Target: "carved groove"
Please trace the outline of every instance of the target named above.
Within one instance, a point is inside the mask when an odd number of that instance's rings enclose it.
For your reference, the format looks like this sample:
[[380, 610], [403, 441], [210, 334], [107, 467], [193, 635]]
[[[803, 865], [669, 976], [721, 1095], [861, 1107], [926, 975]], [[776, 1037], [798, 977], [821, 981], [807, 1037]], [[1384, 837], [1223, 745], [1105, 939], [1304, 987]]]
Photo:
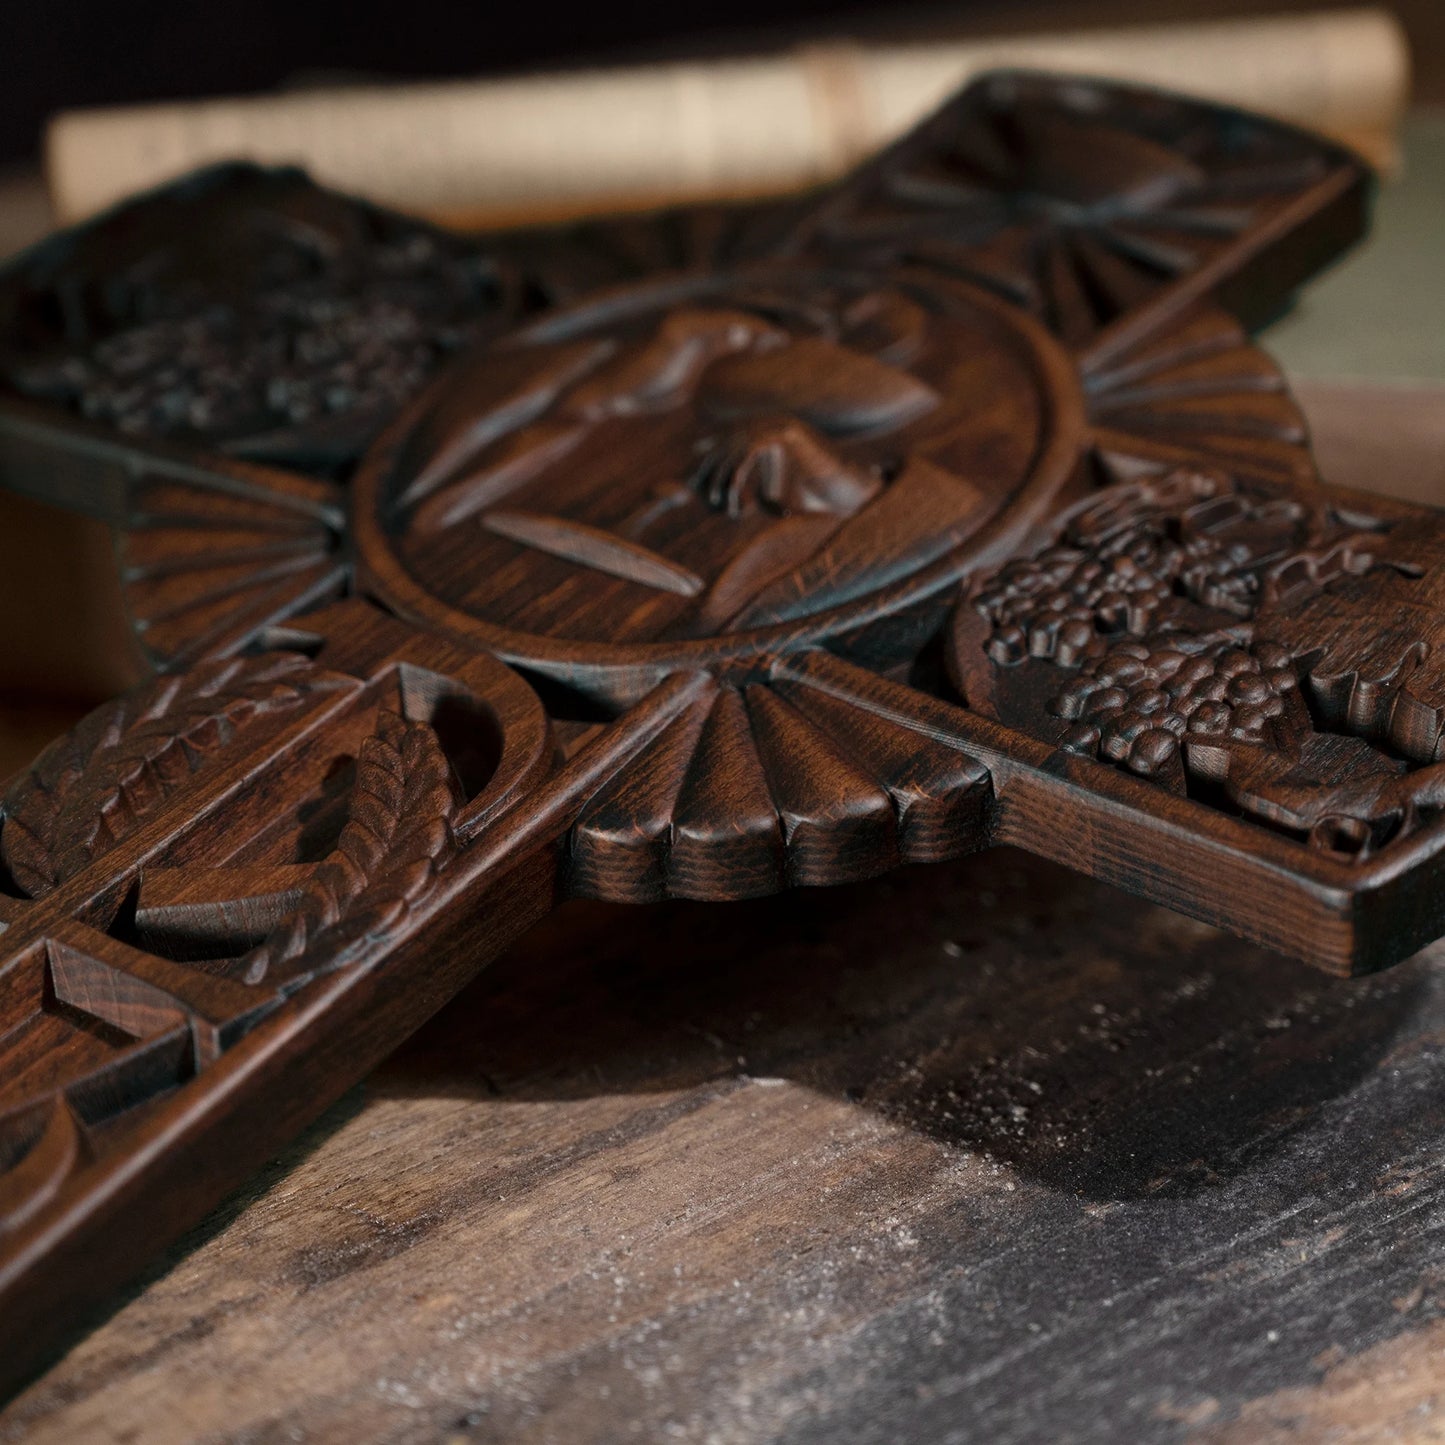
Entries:
[[[79, 1165], [84, 1157], [84, 1145], [81, 1127], [67, 1102], [61, 1097], [44, 1106], [45, 1122], [37, 1138], [8, 1169], [0, 1169], [0, 1239], [6, 1232], [19, 1229], [51, 1200], [64, 1182]], [[22, 1120], [0, 1118], [0, 1146], [5, 1145], [7, 1132], [19, 1130]]]
[[485, 516], [484, 525], [492, 532], [563, 559], [574, 561], [610, 575], [686, 597], [695, 597], [704, 589], [701, 578], [646, 548], [591, 527], [564, 519], [512, 511], [494, 511]]

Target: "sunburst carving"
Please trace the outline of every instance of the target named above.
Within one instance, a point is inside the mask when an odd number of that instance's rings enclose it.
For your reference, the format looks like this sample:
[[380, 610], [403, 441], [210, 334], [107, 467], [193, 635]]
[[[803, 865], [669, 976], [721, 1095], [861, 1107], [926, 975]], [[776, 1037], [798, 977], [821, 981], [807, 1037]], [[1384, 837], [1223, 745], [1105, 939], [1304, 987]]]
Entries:
[[129, 515], [120, 543], [123, 589], [134, 630], [149, 661], [160, 670], [177, 670], [199, 659], [234, 654], [267, 627], [343, 593], [350, 573], [343, 556], [340, 494], [328, 486], [275, 475], [276, 487], [267, 486], [259, 468], [250, 486], [229, 477], [148, 475], [132, 486]]
[[856, 177], [809, 227], [811, 247], [869, 262], [903, 259], [933, 265], [991, 288], [1037, 316], [1070, 346], [1082, 346], [1113, 321], [1139, 307], [1169, 282], [1217, 267], [1232, 252], [1258, 247], [1265, 223], [1304, 192], [1329, 180], [1345, 156], [1285, 126], [1146, 91], [1005, 73], [980, 83]]
[[709, 900], [766, 894], [792, 885], [825, 885], [870, 877], [903, 862], [935, 861], [977, 847], [982, 817], [991, 797], [988, 775], [930, 711], [945, 712], [920, 694], [861, 672], [825, 653], [778, 662], [769, 677], [737, 683], [712, 681], [654, 743], [611, 780], [583, 809], [571, 838], [570, 877], [574, 892], [618, 901], [643, 902], [675, 897]]
[[1093, 453], [1104, 481], [1128, 480], [1185, 465], [1226, 471], [1239, 479], [1292, 488], [1309, 488], [1318, 480], [1305, 420], [1274, 361], [1251, 343], [1241, 325], [1222, 311], [1205, 307], [1082, 371]]

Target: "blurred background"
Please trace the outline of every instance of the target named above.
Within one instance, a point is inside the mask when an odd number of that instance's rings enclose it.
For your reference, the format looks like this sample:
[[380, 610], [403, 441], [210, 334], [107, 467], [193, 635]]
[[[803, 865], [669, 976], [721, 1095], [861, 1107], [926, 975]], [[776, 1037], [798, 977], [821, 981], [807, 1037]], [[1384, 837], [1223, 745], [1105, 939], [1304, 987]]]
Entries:
[[[51, 0], [45, 5], [8, 4], [0, 8], [0, 48], [5, 74], [0, 91], [0, 159], [13, 163], [35, 155], [44, 119], [60, 108], [259, 91], [339, 75], [411, 79], [736, 54], [835, 37], [910, 39], [1046, 33], [1059, 30], [1329, 9], [1331, 0], [1180, 0], [1166, 7], [1146, 0], [962, 0], [925, 4], [839, 4], [821, 0], [697, 0], [683, 7], [622, 0], [604, 5], [459, 5], [453, 0], [413, 0], [405, 6], [378, 0], [239, 0], [223, 5], [195, 5], [192, 0]], [[1445, 6], [1438, 0], [1399, 0], [1391, 6], [1410, 36], [1418, 101], [1445, 102]]]
[[[108, 108], [226, 96], [297, 97], [316, 90], [460, 79], [489, 83], [545, 70], [568, 76], [597, 68], [814, 56], [853, 44], [862, 58], [895, 44], [924, 57], [949, 45], [1153, 26], [1279, 17], [1337, 19], [1360, 7], [1323, 0], [1178, 0], [1166, 9], [1146, 0], [950, 0], [946, 4], [842, 5], [822, 0], [701, 0], [674, 8], [623, 0], [604, 6], [459, 6], [451, 0], [413, 0], [405, 6], [371, 0], [240, 0], [201, 7], [188, 0], [53, 0], [0, 7], [0, 257], [110, 198], [102, 188], [146, 163], [156, 135], [175, 142], [190, 122], [172, 115], [159, 132], [109, 130]], [[1393, 0], [1376, 11], [1397, 48], [1375, 56], [1376, 72], [1354, 79], [1348, 45], [1325, 56], [1259, 53], [1273, 43], [1247, 38], [1230, 81], [1265, 87], [1257, 105], [1270, 103], [1269, 76], [1292, 70], [1307, 121], [1313, 92], [1338, 99], [1354, 83], [1381, 91], [1373, 127], [1358, 135], [1338, 115], [1335, 130], [1383, 164], [1385, 175], [1374, 234], [1262, 337], [1288, 371], [1309, 416], [1322, 466], [1331, 479], [1445, 504], [1445, 47], [1443, 0]], [[105, 529], [0, 495], [0, 754], [0, 777], [23, 763], [45, 740], [137, 675], [120, 620]], [[523, 115], [518, 137], [532, 140], [550, 124], [566, 150], [565, 107], [551, 91]], [[515, 220], [550, 218], [542, 197], [533, 194], [499, 213]], [[57, 113], [102, 108], [51, 135], [47, 167], [46, 128]], [[1188, 73], [1189, 47], [1182, 45], [1167, 84]], [[747, 182], [731, 178], [729, 192], [747, 193]], [[845, 78], [841, 125], [849, 124]]]

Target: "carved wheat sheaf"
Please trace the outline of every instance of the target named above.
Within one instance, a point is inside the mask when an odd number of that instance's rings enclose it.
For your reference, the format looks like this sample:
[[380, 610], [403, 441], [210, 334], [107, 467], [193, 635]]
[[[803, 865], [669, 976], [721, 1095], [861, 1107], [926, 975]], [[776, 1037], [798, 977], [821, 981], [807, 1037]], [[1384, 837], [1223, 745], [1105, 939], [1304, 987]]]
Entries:
[[449, 860], [456, 848], [451, 821], [458, 801], [451, 768], [432, 728], [384, 709], [378, 714], [377, 729], [361, 746], [347, 820], [333, 852], [316, 868], [298, 907], [271, 936], [241, 959], [236, 973], [248, 983], [272, 982], [281, 985], [283, 971], [296, 976], [296, 965], [324, 943], [328, 967], [342, 967], [354, 945], [393, 926]]
[[228, 744], [248, 722], [299, 706], [316, 682], [307, 660], [292, 655], [208, 662], [181, 677], [163, 679], [151, 688], [108, 704], [46, 750], [4, 799], [4, 827], [0, 837], [0, 855], [14, 880], [32, 899], [42, 896], [89, 865], [127, 836], [146, 814], [187, 783], [207, 757]]
[[[291, 865], [305, 880], [269, 937], [237, 959], [187, 962], [185, 949], [157, 956], [98, 928], [64, 920], [52, 937], [43, 928], [0, 969], [13, 995], [27, 1000], [18, 1028], [0, 1037], [0, 1065], [17, 1037], [74, 1023], [97, 1036], [56, 1072], [0, 1078], [0, 1237], [22, 1228], [64, 1188], [115, 1117], [138, 1114], [208, 1070], [311, 978], [347, 964], [400, 920], [455, 854], [452, 818], [459, 798], [450, 763], [432, 727], [382, 705], [358, 751], [344, 822], [333, 850], [317, 865]], [[208, 667], [187, 679], [162, 682], [137, 699], [113, 705], [92, 721], [93, 752], [76, 742], [51, 751], [12, 793], [8, 862], [37, 898], [124, 840], [131, 829], [257, 716], [294, 706], [327, 677], [302, 657], [271, 657]], [[157, 870], [221, 900], [237, 869], [191, 865]], [[234, 903], [192, 900], [186, 905], [193, 928], [224, 917]], [[75, 817], [95, 815], [94, 834], [77, 841], [68, 832]], [[164, 928], [153, 923], [146, 941], [165, 943]]]

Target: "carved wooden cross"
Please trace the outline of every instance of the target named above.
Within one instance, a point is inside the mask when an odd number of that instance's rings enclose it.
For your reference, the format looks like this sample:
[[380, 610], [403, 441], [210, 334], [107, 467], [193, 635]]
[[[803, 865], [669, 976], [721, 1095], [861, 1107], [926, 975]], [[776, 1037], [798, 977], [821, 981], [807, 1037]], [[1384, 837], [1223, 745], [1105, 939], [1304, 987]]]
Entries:
[[214, 1203], [561, 898], [731, 900], [1014, 843], [1341, 973], [1387, 965], [1445, 931], [1441, 521], [1436, 513], [1321, 486], [1299, 413], [1276, 370], [1245, 333], [1363, 230], [1369, 177], [1345, 152], [1260, 119], [1148, 92], [1006, 73], [987, 78], [842, 184], [799, 201], [471, 243], [319, 190], [294, 173], [213, 171], [36, 249], [2, 279], [0, 475], [7, 484], [115, 521], [131, 618], [158, 678], [89, 718], [4, 793], [0, 898], [0, 1385], [20, 1380], [72, 1318]]

